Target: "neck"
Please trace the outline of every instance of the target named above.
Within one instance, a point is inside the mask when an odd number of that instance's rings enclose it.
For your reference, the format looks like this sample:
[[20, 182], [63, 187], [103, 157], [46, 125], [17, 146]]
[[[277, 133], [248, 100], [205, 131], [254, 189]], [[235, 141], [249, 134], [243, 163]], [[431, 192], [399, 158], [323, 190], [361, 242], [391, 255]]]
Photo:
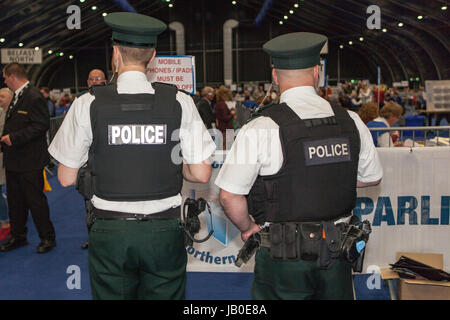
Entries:
[[122, 73], [130, 71], [138, 71], [144, 73], [146, 72], [146, 68], [141, 66], [135, 65], [127, 65], [119, 68], [118, 75], [120, 76]]
[[12, 90], [15, 91], [17, 90], [21, 87], [27, 82], [29, 81], [26, 79], [20, 79], [19, 81], [18, 79], [15, 85], [15, 88]]
[[280, 94], [281, 94], [286, 91], [293, 88], [297, 87], [308, 86], [314, 87], [314, 85], [312, 83], [308, 82], [300, 82], [296, 83], [281, 83], [279, 84], [280, 88]]

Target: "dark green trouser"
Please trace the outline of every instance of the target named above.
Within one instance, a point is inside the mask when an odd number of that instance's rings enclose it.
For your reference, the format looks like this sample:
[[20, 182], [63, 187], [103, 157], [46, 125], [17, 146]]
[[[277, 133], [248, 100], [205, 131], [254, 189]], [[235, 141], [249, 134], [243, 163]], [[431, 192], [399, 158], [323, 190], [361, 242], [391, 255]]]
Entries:
[[186, 269], [187, 258], [185, 249], [183, 232], [178, 219], [164, 220], [153, 219], [148, 221], [100, 220], [96, 220], [91, 229], [89, 236], [89, 270], [93, 299], [185, 299]]
[[316, 266], [316, 262], [310, 261], [276, 261], [271, 259], [269, 251], [267, 247], [262, 247], [256, 254], [255, 262], [254, 279], [252, 287], [252, 298], [258, 300], [304, 300], [308, 299], [321, 300], [353, 300], [353, 284], [351, 268], [350, 264], [340, 260], [334, 262], [330, 269], [326, 270], [319, 270]]

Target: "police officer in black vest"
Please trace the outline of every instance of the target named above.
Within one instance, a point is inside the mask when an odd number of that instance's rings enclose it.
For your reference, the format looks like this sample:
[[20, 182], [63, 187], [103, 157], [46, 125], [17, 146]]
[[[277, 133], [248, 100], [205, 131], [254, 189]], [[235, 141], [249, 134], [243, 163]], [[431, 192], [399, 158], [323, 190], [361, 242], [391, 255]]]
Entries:
[[[280, 87], [280, 103], [264, 108], [248, 123], [240, 131], [215, 182], [221, 188], [220, 201], [226, 214], [241, 232], [243, 242], [258, 232], [261, 247], [257, 252], [255, 260], [255, 273], [252, 292], [253, 299], [353, 299], [351, 263], [340, 257], [340, 228], [349, 220], [356, 201], [356, 188], [379, 184], [382, 177], [382, 169], [369, 131], [356, 113], [332, 106], [316, 94], [320, 52], [327, 39], [324, 35], [300, 32], [279, 36], [266, 43], [263, 48], [272, 57], [274, 82]], [[245, 149], [245, 155], [239, 154]]]
[[[93, 217], [89, 237], [89, 269], [93, 299], [181, 299], [185, 298], [186, 268], [187, 258], [184, 243], [184, 234], [180, 226], [181, 189], [183, 178], [193, 182], [207, 182], [212, 174], [209, 158], [215, 149], [215, 145], [205, 128], [192, 99], [174, 86], [160, 83], [148, 83], [145, 72], [147, 64], [154, 58], [157, 35], [166, 30], [166, 25], [158, 19], [139, 14], [121, 12], [108, 14], [104, 20], [112, 29], [113, 48], [112, 65], [118, 76], [116, 85], [94, 87], [87, 93], [75, 100], [49, 148], [50, 153], [59, 161], [58, 178], [63, 186], [74, 185], [79, 177], [78, 185], [84, 196], [91, 199]], [[87, 170], [79, 170], [87, 161]]]

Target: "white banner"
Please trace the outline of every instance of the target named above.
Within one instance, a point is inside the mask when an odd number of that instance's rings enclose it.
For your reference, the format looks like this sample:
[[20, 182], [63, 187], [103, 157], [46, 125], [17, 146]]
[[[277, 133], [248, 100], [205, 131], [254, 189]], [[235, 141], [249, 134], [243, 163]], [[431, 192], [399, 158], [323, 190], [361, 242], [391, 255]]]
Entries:
[[[187, 247], [188, 259], [187, 271], [234, 272], [252, 272], [254, 265], [253, 259], [248, 263], [240, 268], [234, 266], [237, 254], [243, 244], [238, 230], [225, 215], [218, 199], [219, 189], [214, 183], [225, 158], [225, 153], [221, 151], [216, 151], [212, 164], [212, 175], [209, 183], [205, 184], [192, 183], [184, 181], [182, 193], [184, 198], [203, 198], [208, 201], [211, 210], [214, 233], [208, 241], [201, 243], [194, 243], [193, 247]], [[205, 237], [211, 229], [211, 216], [206, 211], [200, 215], [201, 227], [201, 231], [196, 236], [197, 240]]]
[[[384, 176], [379, 186], [358, 189], [358, 198], [354, 213], [372, 224], [372, 232], [366, 251], [363, 273], [370, 266], [387, 267], [396, 261], [396, 252], [444, 253], [444, 269], [450, 270], [450, 231], [449, 224], [450, 202], [450, 147], [425, 147], [420, 148], [377, 148], [383, 166]], [[234, 264], [237, 253], [243, 244], [240, 238], [240, 233], [225, 216], [218, 200], [218, 188], [213, 184], [224, 159], [221, 152], [217, 152], [214, 158], [212, 176], [208, 184], [184, 183], [183, 197], [202, 197], [210, 203], [213, 219], [214, 234], [207, 242], [196, 244], [188, 249], [188, 271], [235, 272], [253, 272], [254, 259], [239, 269]], [[203, 227], [196, 238], [201, 238], [208, 234], [210, 228], [209, 215], [204, 213], [199, 216]]]
[[423, 147], [421, 148], [377, 148], [382, 164], [384, 173], [382, 183], [378, 186], [359, 189], [357, 203], [353, 213], [370, 221], [372, 225], [372, 233], [366, 250], [365, 267], [376, 265], [383, 269], [396, 261], [396, 252], [440, 253], [444, 254], [444, 269], [449, 270], [450, 266], [450, 239], [449, 216], [450, 190], [450, 147]]
[[42, 64], [42, 50], [28, 49], [4, 48], [6, 49], [1, 49], [1, 63], [4, 64], [12, 63], [14, 62], [22, 64]]
[[151, 82], [162, 82], [176, 85], [180, 89], [188, 92], [191, 94], [195, 94], [196, 85], [195, 84], [195, 56], [168, 56], [162, 55], [160, 56], [156, 56], [154, 60], [147, 66], [147, 79]]

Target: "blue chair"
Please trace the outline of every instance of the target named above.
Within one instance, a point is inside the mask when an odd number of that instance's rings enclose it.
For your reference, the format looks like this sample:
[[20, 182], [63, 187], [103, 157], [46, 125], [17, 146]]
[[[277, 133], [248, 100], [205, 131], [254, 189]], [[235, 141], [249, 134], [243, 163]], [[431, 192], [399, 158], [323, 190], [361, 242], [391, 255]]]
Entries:
[[[425, 116], [419, 115], [409, 115], [405, 117], [406, 127], [419, 127], [424, 126], [425, 120]], [[403, 140], [407, 138], [412, 138], [414, 134], [415, 139], [416, 138], [423, 139], [424, 135], [423, 131], [416, 131], [413, 135], [413, 131], [405, 130], [403, 133]]]

